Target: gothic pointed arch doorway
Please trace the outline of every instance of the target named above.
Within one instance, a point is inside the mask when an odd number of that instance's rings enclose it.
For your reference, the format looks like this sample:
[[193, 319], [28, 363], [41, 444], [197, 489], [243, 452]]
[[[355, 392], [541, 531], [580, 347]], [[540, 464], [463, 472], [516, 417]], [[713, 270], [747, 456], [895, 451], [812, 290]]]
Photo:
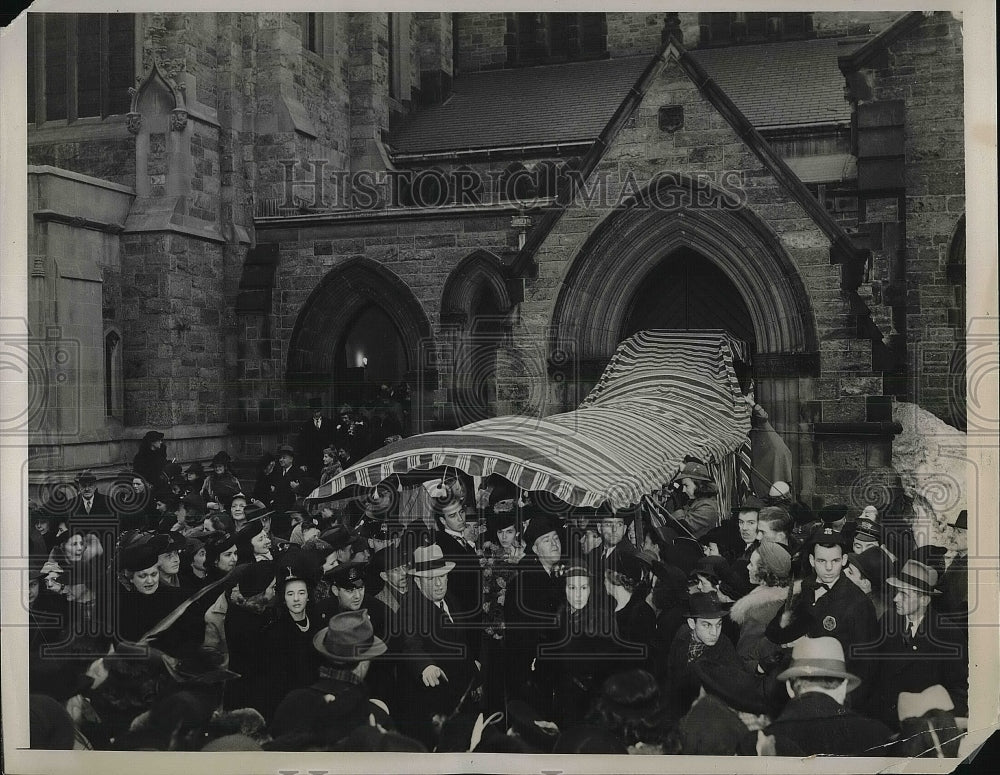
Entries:
[[334, 268], [316, 287], [300, 311], [289, 344], [286, 381], [294, 403], [305, 416], [308, 407], [319, 408], [330, 414], [347, 404], [368, 422], [377, 421], [387, 408], [405, 436], [425, 430], [430, 393], [436, 386], [436, 372], [428, 355], [434, 348], [429, 322], [422, 307], [407, 286], [387, 268], [369, 259], [354, 258]]
[[747, 344], [752, 357], [756, 397], [791, 450], [794, 468], [802, 480], [792, 483], [797, 492], [810, 491], [813, 461], [809, 428], [818, 367], [818, 341], [811, 300], [795, 264], [772, 229], [748, 207], [721, 207], [724, 198], [696, 195], [694, 182], [678, 175], [659, 182], [657, 200], [682, 204], [671, 211], [639, 204], [618, 209], [607, 216], [589, 236], [564, 276], [553, 314], [550, 358], [553, 398], [566, 409], [574, 409], [596, 383], [620, 341], [641, 328], [724, 329]]

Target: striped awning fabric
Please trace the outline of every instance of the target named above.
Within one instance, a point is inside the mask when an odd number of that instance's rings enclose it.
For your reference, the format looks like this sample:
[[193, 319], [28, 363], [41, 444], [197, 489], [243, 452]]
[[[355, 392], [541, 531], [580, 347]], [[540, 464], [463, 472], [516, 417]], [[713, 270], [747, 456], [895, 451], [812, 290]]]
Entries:
[[745, 441], [750, 428], [750, 413], [740, 391], [733, 366], [733, 351], [740, 345], [723, 332], [644, 331], [622, 342], [598, 383], [577, 410], [546, 417], [508, 416], [487, 419], [451, 431], [431, 432], [407, 438], [380, 449], [311, 493], [309, 502], [329, 500], [351, 485], [370, 487], [392, 475], [449, 465], [474, 476], [501, 475], [527, 491], [547, 493], [574, 506], [595, 507], [607, 501], [613, 508], [622, 509], [638, 503], [644, 495], [655, 492], [676, 473], [685, 455], [694, 455], [719, 471]]

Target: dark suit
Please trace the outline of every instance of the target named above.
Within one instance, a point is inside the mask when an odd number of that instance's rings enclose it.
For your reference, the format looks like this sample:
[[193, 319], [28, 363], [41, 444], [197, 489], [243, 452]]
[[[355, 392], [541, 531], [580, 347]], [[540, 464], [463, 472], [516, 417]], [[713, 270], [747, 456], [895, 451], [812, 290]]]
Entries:
[[[304, 470], [293, 462], [286, 473], [277, 465], [268, 480], [272, 488], [269, 504], [272, 508], [281, 509], [291, 508], [295, 503], [296, 499], [300, 497], [305, 498], [315, 487], [315, 480], [308, 476]], [[291, 483], [298, 480], [299, 486], [296, 490], [292, 489], [291, 484]]]
[[793, 619], [787, 627], [780, 627], [781, 609], [777, 613], [765, 630], [765, 634], [775, 645], [789, 643], [802, 636], [815, 637], [833, 637], [840, 641], [844, 650], [848, 671], [862, 678], [862, 685], [852, 693], [852, 701], [857, 702], [868, 689], [867, 679], [871, 668], [869, 657], [879, 640], [878, 623], [872, 601], [842, 573], [829, 591], [816, 599], [817, 583], [815, 578], [806, 579], [793, 607]]
[[446, 560], [455, 562], [456, 566], [449, 575], [449, 592], [455, 597], [457, 610], [462, 613], [480, 612], [482, 608], [482, 578], [479, 557], [474, 548], [452, 536], [442, 529], [438, 529], [435, 534], [435, 541], [440, 548]]
[[302, 425], [298, 439], [299, 460], [311, 477], [318, 480], [322, 466], [322, 451], [333, 444], [335, 423], [330, 419], [322, 416], [320, 420], [321, 425], [318, 429], [313, 418]]
[[939, 683], [949, 692], [955, 707], [954, 716], [968, 716], [968, 653], [965, 633], [955, 628], [945, 628], [934, 610], [929, 608], [915, 635], [912, 639], [905, 630], [905, 619], [892, 611], [884, 617], [885, 632], [877, 654], [873, 659], [872, 683], [867, 706], [868, 712], [894, 729], [898, 729], [898, 693], [903, 692], [918, 692]]
[[[481, 634], [478, 628], [469, 625], [457, 611], [457, 603], [449, 591], [445, 598], [451, 617], [428, 598], [414, 585], [400, 600], [400, 618], [401, 630], [399, 659], [399, 696], [403, 704], [397, 721], [412, 735], [423, 741], [433, 741], [432, 718], [434, 714], [450, 715], [478, 677], [478, 669], [475, 664]], [[424, 670], [431, 665], [438, 666], [446, 676], [436, 687], [425, 686], [422, 677]]]
[[621, 541], [612, 548], [610, 554], [606, 554], [606, 548], [603, 543], [590, 553], [594, 578], [599, 588], [603, 586], [603, 575], [605, 570], [617, 570], [619, 557], [623, 555], [633, 555], [637, 553], [637, 549], [628, 539], [623, 537]]
[[[828, 695], [818, 692], [809, 692], [789, 701], [780, 715], [764, 730], [764, 734], [774, 736], [777, 756], [807, 756], [818, 754], [853, 756], [878, 756], [891, 755], [882, 746], [892, 734], [891, 730], [877, 720], [866, 718], [846, 708]], [[741, 742], [740, 753], [753, 756], [756, 752], [757, 733], [749, 733]]]
[[504, 615], [505, 627], [504, 646], [506, 669], [506, 686], [508, 699], [524, 698], [530, 690], [529, 683], [531, 662], [536, 657], [538, 644], [543, 640], [549, 639], [556, 626], [556, 612], [565, 600], [565, 583], [563, 579], [551, 576], [545, 571], [536, 555], [530, 553], [519, 562], [506, 590], [504, 604]]

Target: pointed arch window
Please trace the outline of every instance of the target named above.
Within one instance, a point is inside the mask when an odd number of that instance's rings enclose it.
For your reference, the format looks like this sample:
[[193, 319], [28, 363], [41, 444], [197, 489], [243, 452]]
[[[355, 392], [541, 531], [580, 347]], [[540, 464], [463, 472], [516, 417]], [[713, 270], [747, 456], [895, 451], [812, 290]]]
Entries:
[[122, 415], [124, 388], [122, 366], [122, 339], [120, 333], [113, 328], [105, 333], [104, 342], [105, 409], [106, 416], [121, 419]]

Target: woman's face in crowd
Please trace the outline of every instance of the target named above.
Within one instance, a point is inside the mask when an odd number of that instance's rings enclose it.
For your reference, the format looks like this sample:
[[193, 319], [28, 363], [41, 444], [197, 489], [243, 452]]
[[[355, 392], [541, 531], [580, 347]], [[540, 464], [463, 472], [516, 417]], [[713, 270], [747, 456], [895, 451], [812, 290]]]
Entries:
[[516, 527], [512, 525], [497, 531], [498, 541], [503, 548], [508, 549], [513, 547], [516, 537]]
[[159, 583], [159, 566], [153, 566], [153, 567], [133, 573], [131, 577], [131, 582], [133, 586], [139, 593], [147, 595], [153, 594], [157, 590]]
[[223, 464], [217, 464], [213, 466], [213, 471], [215, 475], [220, 476], [224, 474], [226, 470], [226, 466]]
[[205, 548], [201, 548], [192, 556], [192, 567], [200, 571], [205, 571], [205, 566], [204, 568], [207, 553]]
[[336, 458], [328, 452], [324, 452], [322, 457], [324, 466], [329, 466], [333, 464]]
[[286, 583], [284, 590], [284, 603], [291, 615], [304, 613], [308, 597], [308, 590], [304, 581], [297, 580]]
[[697, 582], [690, 585], [693, 589], [693, 591], [706, 593], [710, 592], [717, 591], [712, 581], [709, 577], [699, 574], [697, 576]]
[[82, 536], [78, 534], [72, 534], [63, 545], [65, 554], [68, 560], [75, 562], [81, 560], [84, 552], [84, 540]]
[[268, 553], [271, 548], [271, 540], [269, 536], [266, 532], [262, 531], [251, 539], [251, 545], [255, 555], [263, 555]]
[[748, 574], [750, 583], [756, 586], [760, 586], [763, 582], [759, 575], [760, 567], [760, 555], [756, 550], [751, 553], [748, 565]]
[[691, 478], [685, 477], [681, 480], [681, 490], [691, 499], [695, 498], [696, 484]]
[[246, 502], [242, 499], [234, 499], [231, 505], [231, 513], [234, 519], [243, 519], [245, 514]]
[[590, 579], [584, 576], [572, 576], [567, 579], [566, 584], [566, 596], [568, 604], [573, 611], [580, 610], [585, 607], [591, 594]]
[[140, 478], [133, 478], [131, 482], [132, 487], [134, 492], [139, 495], [143, 494], [145, 491], [145, 485], [144, 481]]
[[314, 525], [310, 524], [305, 526], [302, 528], [303, 543], [319, 536], [320, 532], [320, 529]]
[[172, 551], [159, 555], [158, 567], [161, 572], [167, 575], [174, 575], [178, 573], [180, 569], [180, 557], [178, 551]]
[[216, 561], [216, 568], [225, 573], [232, 571], [236, 567], [238, 556], [238, 549], [234, 546], [221, 553]]

